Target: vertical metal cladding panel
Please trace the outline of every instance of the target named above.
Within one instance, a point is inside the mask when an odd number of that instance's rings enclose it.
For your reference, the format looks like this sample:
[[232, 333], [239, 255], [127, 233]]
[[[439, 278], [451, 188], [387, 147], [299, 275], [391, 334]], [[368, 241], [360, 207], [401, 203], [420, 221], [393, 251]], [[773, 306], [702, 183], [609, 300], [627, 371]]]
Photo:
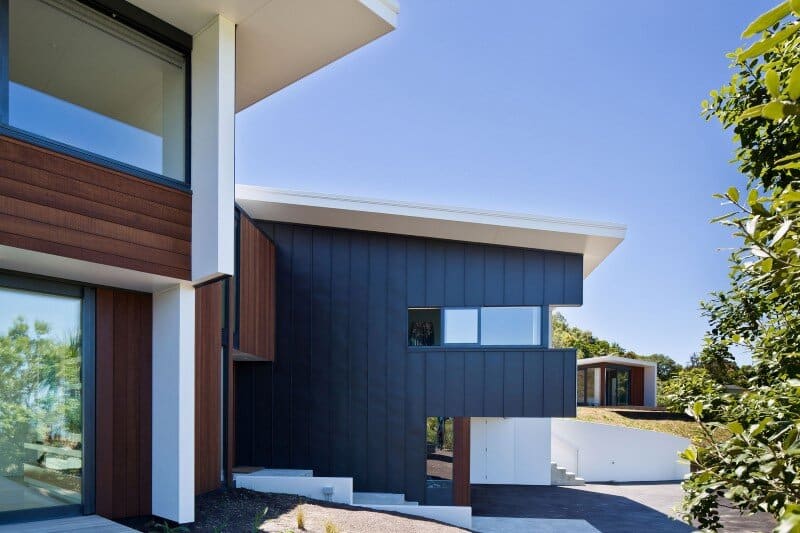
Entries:
[[367, 401], [367, 475], [369, 486], [377, 490], [387, 486], [387, 411], [386, 407], [387, 393], [387, 355], [386, 348], [387, 330], [388, 248], [386, 235], [370, 234], [368, 246], [369, 267], [368, 306], [367, 364], [368, 370]]
[[[407, 307], [454, 306], [563, 304], [566, 267], [561, 254], [325, 228], [258, 221], [258, 225], [274, 239], [277, 251], [277, 361], [272, 364], [273, 398], [271, 423], [272, 451], [270, 466], [314, 468], [316, 475], [352, 475], [356, 491], [404, 492], [410, 500], [424, 501], [425, 471], [425, 416], [541, 416], [565, 414], [565, 353], [547, 350], [407, 349]], [[574, 363], [574, 352], [569, 352], [567, 366]], [[545, 256], [553, 255], [548, 269]]]
[[310, 456], [315, 468], [324, 471], [330, 471], [331, 457], [331, 426], [330, 399], [331, 395], [330, 384], [332, 351], [331, 350], [331, 302], [332, 296], [331, 233], [327, 231], [314, 231], [312, 238], [312, 278], [311, 345], [310, 390], [314, 391], [310, 396]]

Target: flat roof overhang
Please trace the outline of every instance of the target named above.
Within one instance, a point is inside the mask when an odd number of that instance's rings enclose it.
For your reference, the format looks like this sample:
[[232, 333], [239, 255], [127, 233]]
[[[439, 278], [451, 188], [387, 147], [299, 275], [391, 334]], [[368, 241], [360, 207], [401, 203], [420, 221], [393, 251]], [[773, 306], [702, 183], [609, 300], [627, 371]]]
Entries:
[[584, 279], [625, 239], [626, 227], [622, 225], [533, 215], [411, 203], [282, 190], [246, 185], [236, 185], [236, 202], [251, 217], [256, 219], [406, 235], [582, 254]]
[[362, 46], [391, 31], [396, 27], [399, 8], [394, 0], [128, 0], [134, 5], [191, 35], [200, 31], [218, 14], [236, 23], [236, 112], [240, 111]]
[[619, 356], [600, 356], [590, 358], [578, 359], [577, 364], [578, 367], [598, 365], [599, 364], [608, 364], [635, 367], [658, 367], [656, 362], [628, 358]]

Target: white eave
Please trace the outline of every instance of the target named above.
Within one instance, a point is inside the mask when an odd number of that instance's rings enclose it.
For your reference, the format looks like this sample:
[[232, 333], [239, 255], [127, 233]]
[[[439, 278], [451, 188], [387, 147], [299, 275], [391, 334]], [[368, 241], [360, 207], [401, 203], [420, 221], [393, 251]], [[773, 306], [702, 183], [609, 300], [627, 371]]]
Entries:
[[133, 4], [192, 36], [200, 31], [218, 14], [236, 23], [236, 111], [238, 112], [394, 29], [397, 23], [398, 5], [394, 0], [128, 0]]
[[583, 277], [587, 276], [625, 239], [626, 227], [618, 224], [464, 208], [432, 205], [282, 190], [246, 185], [236, 185], [236, 202], [251, 217], [256, 219], [453, 240], [583, 254]]
[[603, 356], [580, 359], [576, 362], [578, 367], [604, 363], [605, 364], [612, 364], [635, 367], [657, 367], [657, 363], [655, 362], [629, 358], [618, 356], [610, 356]]

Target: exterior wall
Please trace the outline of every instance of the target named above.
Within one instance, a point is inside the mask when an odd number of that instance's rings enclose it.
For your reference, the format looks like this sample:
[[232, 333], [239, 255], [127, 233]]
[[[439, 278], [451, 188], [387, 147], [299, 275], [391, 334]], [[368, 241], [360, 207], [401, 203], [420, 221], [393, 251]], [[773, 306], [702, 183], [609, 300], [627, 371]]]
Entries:
[[263, 233], [259, 231], [248, 217], [242, 214], [239, 218], [239, 249], [237, 269], [238, 297], [238, 307], [234, 346], [239, 351], [251, 356], [268, 361], [273, 361], [275, 357], [275, 316], [276, 312], [275, 291], [275, 246]]
[[190, 194], [6, 137], [0, 135], [0, 244], [180, 279], [190, 279], [192, 198]]
[[152, 365], [151, 334], [152, 322], [152, 295], [104, 288], [99, 288], [96, 296], [96, 513], [111, 518], [151, 514], [151, 431], [152, 409], [150, 392]]
[[471, 454], [470, 476], [472, 484], [551, 485], [551, 450], [550, 419], [512, 418], [472, 418], [471, 423]]
[[606, 406], [606, 383], [605, 372], [606, 368], [627, 368], [630, 372], [630, 381], [629, 405], [634, 406], [655, 406], [655, 369], [637, 366], [625, 366], [624, 364], [612, 363], [614, 364], [601, 363], [594, 365], [588, 365], [582, 366], [579, 368], [592, 369], [599, 369], [599, 380], [595, 378], [595, 383], [596, 391], [599, 383], [599, 392], [600, 406]]
[[679, 480], [690, 471], [688, 464], [679, 462], [678, 454], [691, 444], [690, 440], [665, 433], [564, 419], [552, 419], [552, 460], [590, 482], [629, 482]]
[[201, 494], [221, 487], [222, 455], [222, 356], [222, 315], [223, 281], [205, 285], [195, 289], [195, 494]]
[[571, 350], [523, 349], [408, 349], [407, 344], [407, 308], [420, 306], [509, 305], [578, 305], [582, 296], [582, 262], [580, 256], [382, 234], [264, 222], [256, 224], [277, 245], [277, 350], [275, 364], [237, 366], [237, 464], [313, 469], [316, 475], [353, 476], [356, 490], [405, 493], [410, 500], [423, 501], [425, 482], [425, 416], [575, 416], [575, 352]]

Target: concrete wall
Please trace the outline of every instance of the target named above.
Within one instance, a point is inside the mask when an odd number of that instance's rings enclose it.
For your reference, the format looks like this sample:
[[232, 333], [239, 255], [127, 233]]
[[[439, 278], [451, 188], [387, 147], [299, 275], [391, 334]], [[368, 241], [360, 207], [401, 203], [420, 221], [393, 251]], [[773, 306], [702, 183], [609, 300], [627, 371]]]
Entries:
[[678, 453], [690, 445], [690, 440], [665, 433], [564, 419], [553, 418], [551, 431], [552, 461], [590, 482], [660, 481], [681, 479], [689, 470], [688, 465], [678, 463]]
[[550, 449], [551, 443], [551, 431], [550, 418], [471, 418], [470, 478], [472, 484], [508, 484], [531, 485], [551, 485]]

